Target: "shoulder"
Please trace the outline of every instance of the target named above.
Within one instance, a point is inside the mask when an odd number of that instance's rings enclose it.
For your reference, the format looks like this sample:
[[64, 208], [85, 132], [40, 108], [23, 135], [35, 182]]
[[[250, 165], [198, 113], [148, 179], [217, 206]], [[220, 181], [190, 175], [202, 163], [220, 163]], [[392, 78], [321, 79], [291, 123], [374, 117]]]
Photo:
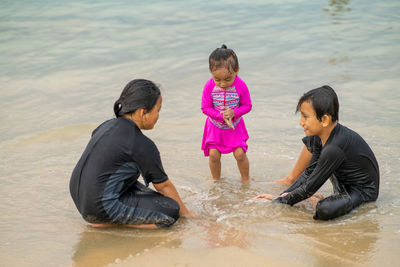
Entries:
[[244, 84], [246, 83], [242, 80], [244, 79], [242, 79], [237, 75], [236, 74], [235, 82], [243, 84]]
[[241, 95], [249, 95], [249, 91], [247, 86], [245, 82], [238, 76], [236, 76], [234, 83], [235, 88], [237, 92]]
[[363, 138], [362, 136], [355, 131], [342, 125], [338, 124], [339, 128], [335, 137], [333, 141], [331, 142], [342, 148], [346, 153], [355, 154], [360, 154], [373, 155], [373, 154], [372, 150], [368, 144]]
[[140, 131], [140, 133], [136, 135], [135, 146], [135, 150], [141, 153], [145, 154], [158, 155], [159, 153], [159, 151], [156, 145], [151, 139], [146, 136]]
[[[114, 127], [120, 131], [126, 133], [130, 133], [134, 134], [135, 136], [138, 135], [142, 135], [142, 133], [141, 131], [135, 123], [131, 120], [127, 118], [121, 117], [119, 117], [115, 119]], [[128, 138], [129, 134], [127, 136]]]
[[238, 76], [236, 76], [234, 83], [236, 87], [245, 88], [247, 88], [247, 86], [245, 82]]
[[336, 145], [342, 148], [343, 149], [350, 146], [356, 145], [360, 144], [359, 143], [364, 141], [360, 135], [354, 131], [338, 123], [334, 130], [332, 141], [331, 143]]
[[347, 138], [363, 139], [358, 133], [351, 129], [345, 126], [338, 123], [338, 135], [340, 136], [349, 137]]
[[107, 125], [108, 125], [116, 120], [116, 118], [112, 118], [114, 119], [110, 119], [105, 121], [96, 127], [96, 129], [92, 132], [94, 132], [101, 128], [106, 126]]
[[139, 139], [143, 135], [141, 131], [134, 122], [129, 119], [123, 117], [119, 117], [108, 121], [104, 125], [101, 130], [106, 140], [113, 140], [114, 143], [124, 144], [124, 146], [131, 147], [135, 144], [137, 139]]
[[105, 132], [111, 130], [109, 129], [115, 128], [115, 124], [116, 126], [118, 119], [116, 118], [111, 119], [107, 120], [102, 123], [92, 131], [92, 137], [96, 135], [97, 134], [101, 134]]
[[213, 78], [209, 79], [206, 83], [205, 82], [204, 89], [210, 89], [214, 88], [215, 84], [214, 79]]

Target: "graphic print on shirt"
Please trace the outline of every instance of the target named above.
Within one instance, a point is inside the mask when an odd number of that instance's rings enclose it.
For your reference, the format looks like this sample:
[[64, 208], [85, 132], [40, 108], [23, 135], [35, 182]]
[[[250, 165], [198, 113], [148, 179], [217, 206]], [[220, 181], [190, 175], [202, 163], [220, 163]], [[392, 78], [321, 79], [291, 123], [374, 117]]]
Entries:
[[[239, 105], [240, 99], [235, 87], [229, 87], [225, 89], [222, 88], [218, 86], [215, 86], [211, 94], [212, 95], [213, 103], [214, 108], [219, 111], [223, 111], [224, 107], [228, 107], [232, 109], [239, 107]], [[230, 127], [224, 122], [220, 122], [211, 118], [209, 118], [212, 123], [217, 127], [221, 129], [230, 129]], [[240, 117], [235, 120], [232, 121], [233, 125], [235, 126], [240, 122], [241, 118], [242, 117]]]

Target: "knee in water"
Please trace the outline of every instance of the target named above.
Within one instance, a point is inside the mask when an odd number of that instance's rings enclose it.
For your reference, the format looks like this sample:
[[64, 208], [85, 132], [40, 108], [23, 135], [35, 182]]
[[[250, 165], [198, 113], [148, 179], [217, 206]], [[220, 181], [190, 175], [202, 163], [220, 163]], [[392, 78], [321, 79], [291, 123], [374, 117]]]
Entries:
[[333, 218], [332, 216], [332, 212], [329, 206], [327, 205], [320, 204], [320, 202], [319, 202], [316, 207], [316, 209], [315, 214], [313, 218], [315, 219], [324, 220], [328, 220]]
[[325, 220], [329, 220], [343, 215], [347, 213], [347, 208], [344, 202], [345, 201], [332, 202], [334, 201], [327, 201], [321, 200], [323, 201], [319, 201], [316, 207], [316, 211], [314, 217], [314, 219]]

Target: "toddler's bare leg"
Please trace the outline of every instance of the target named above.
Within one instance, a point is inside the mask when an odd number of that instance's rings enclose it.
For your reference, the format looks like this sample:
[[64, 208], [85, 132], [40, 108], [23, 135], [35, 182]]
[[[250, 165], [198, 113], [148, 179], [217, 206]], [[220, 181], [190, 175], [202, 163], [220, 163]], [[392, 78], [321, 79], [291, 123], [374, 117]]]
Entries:
[[210, 149], [209, 152], [209, 165], [212, 176], [215, 179], [219, 179], [221, 175], [221, 160], [220, 162], [221, 157], [221, 153], [216, 149]]
[[242, 178], [242, 182], [249, 182], [249, 162], [246, 154], [242, 148], [238, 148], [233, 152], [234, 156], [237, 161], [237, 164]]

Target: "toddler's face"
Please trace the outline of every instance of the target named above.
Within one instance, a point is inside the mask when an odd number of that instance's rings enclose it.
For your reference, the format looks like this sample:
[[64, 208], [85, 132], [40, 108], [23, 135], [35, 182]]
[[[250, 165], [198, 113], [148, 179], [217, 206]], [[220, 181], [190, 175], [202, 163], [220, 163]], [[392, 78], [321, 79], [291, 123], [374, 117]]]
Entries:
[[218, 86], [225, 89], [226, 88], [232, 85], [238, 72], [232, 72], [230, 71], [226, 68], [219, 68], [217, 69], [212, 71], [211, 73], [215, 83]]

